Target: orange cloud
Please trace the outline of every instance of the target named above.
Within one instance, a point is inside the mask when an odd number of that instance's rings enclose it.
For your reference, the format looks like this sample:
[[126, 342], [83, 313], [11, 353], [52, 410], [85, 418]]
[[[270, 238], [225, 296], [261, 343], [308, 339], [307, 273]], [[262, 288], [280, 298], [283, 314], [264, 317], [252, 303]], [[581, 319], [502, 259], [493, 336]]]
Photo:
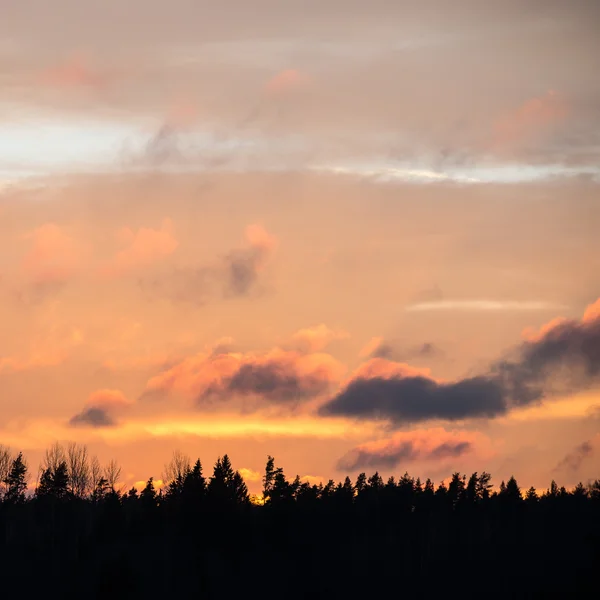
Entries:
[[159, 368], [173, 358], [167, 353], [157, 353], [143, 356], [138, 356], [118, 358], [110, 358], [103, 361], [102, 366], [112, 371], [125, 370], [123, 371], [139, 369]]
[[325, 479], [325, 478], [321, 476], [305, 475], [301, 477], [300, 476], [300, 480], [307, 483], [312, 486], [313, 485], [318, 485], [322, 483]]
[[[146, 486], [148, 480], [141, 480], [133, 482], [132, 487], [136, 488], [139, 492], [143, 490]], [[153, 479], [153, 484], [156, 491], [160, 490], [160, 489], [165, 487], [165, 482], [161, 479]]]
[[549, 128], [566, 117], [568, 110], [564, 99], [554, 91], [550, 90], [545, 95], [529, 99], [515, 110], [499, 119], [494, 126], [494, 145], [502, 147], [519, 144], [543, 133]]
[[53, 223], [46, 223], [23, 237], [32, 241], [32, 246], [22, 259], [21, 268], [28, 278], [35, 283], [63, 283], [70, 279], [82, 265], [87, 249], [67, 234], [57, 225]]
[[239, 471], [244, 480], [248, 482], [257, 482], [262, 480], [262, 476], [260, 473], [247, 468], [240, 468]]
[[378, 336], [376, 337], [372, 337], [359, 352], [359, 358], [365, 358], [371, 356], [380, 346], [384, 341], [383, 337]]
[[[562, 317], [557, 317], [542, 326], [537, 330], [533, 328], [526, 328], [522, 333], [522, 337], [529, 342], [539, 342], [554, 331], [560, 329], [560, 327], [568, 325], [569, 319]], [[599, 319], [600, 319], [600, 298], [586, 307], [581, 322], [584, 325], [589, 324]]]
[[155, 229], [142, 227], [136, 231], [126, 227], [120, 230], [117, 237], [124, 248], [115, 255], [110, 264], [101, 270], [106, 275], [120, 275], [135, 269], [149, 265], [173, 253], [180, 244], [173, 234], [173, 227], [171, 219], [164, 219], [160, 229]]
[[339, 381], [345, 369], [343, 365], [331, 356], [323, 353], [302, 354], [276, 348], [264, 353], [238, 353], [228, 352], [217, 354], [206, 352], [186, 359], [150, 379], [146, 385], [145, 396], [175, 392], [202, 403], [207, 403], [215, 399], [226, 401], [233, 397], [254, 397], [273, 403], [290, 403], [315, 397], [327, 391], [332, 383]]
[[537, 342], [543, 339], [550, 332], [554, 329], [567, 322], [567, 319], [562, 317], [556, 317], [536, 330], [535, 328], [531, 327], [525, 328], [522, 333], [522, 337], [525, 341], [532, 342]]
[[251, 247], [262, 250], [266, 253], [269, 253], [276, 249], [277, 245], [277, 238], [271, 234], [260, 224], [251, 224], [246, 227], [245, 236], [247, 241]]
[[600, 319], [600, 298], [588, 306], [585, 311], [583, 317], [583, 323], [589, 323], [596, 320]]

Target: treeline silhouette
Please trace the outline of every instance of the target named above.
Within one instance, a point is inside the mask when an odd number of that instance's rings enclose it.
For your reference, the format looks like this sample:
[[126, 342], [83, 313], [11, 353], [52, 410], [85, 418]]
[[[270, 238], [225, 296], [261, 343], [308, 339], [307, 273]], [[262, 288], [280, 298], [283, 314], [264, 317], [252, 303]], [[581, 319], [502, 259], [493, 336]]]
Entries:
[[261, 498], [251, 497], [240, 473], [234, 470], [227, 455], [218, 458], [208, 477], [199, 458], [195, 463], [177, 451], [165, 467], [163, 488], [157, 490], [151, 476], [141, 490], [120, 488], [120, 468], [114, 460], [102, 468], [97, 458], [89, 457], [85, 446], [56, 444], [47, 451], [32, 490], [27, 488], [30, 475], [25, 457], [0, 446], [0, 588], [2, 597], [103, 598], [238, 598], [242, 596], [286, 598], [353, 598], [381, 596], [399, 598], [558, 598], [597, 597], [600, 568], [600, 480], [568, 490], [553, 483], [540, 495], [532, 487], [523, 494], [513, 477], [493, 491], [490, 473], [453, 474], [447, 485], [404, 475], [384, 481], [378, 473], [313, 486], [297, 477], [289, 480], [270, 455], [266, 461]]

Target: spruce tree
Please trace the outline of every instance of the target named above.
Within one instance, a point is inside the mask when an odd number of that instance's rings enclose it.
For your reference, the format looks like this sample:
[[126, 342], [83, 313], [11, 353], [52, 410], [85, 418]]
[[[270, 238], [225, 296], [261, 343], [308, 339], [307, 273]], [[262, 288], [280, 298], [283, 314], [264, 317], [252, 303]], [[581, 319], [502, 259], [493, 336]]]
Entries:
[[4, 501], [10, 504], [20, 504], [25, 502], [25, 494], [27, 487], [27, 466], [22, 454], [21, 452], [13, 461], [9, 472], [4, 481], [6, 489]]

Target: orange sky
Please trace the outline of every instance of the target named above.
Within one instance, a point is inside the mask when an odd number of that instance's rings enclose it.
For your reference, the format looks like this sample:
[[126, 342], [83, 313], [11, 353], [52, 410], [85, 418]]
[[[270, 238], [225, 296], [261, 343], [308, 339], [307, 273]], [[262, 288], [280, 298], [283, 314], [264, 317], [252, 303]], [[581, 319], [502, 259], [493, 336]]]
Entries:
[[[473, 1], [411, 3], [377, 0], [369, 11], [359, 2], [284, 3], [227, 1], [223, 4], [144, 1], [142, 22], [138, 3], [89, 2], [85, 12], [67, 0], [33, 8], [11, 3], [0, 29], [0, 442], [26, 453], [35, 471], [45, 448], [57, 440], [83, 442], [103, 460], [119, 459], [127, 485], [160, 474], [174, 448], [202, 459], [207, 470], [226, 451], [256, 492], [268, 453], [290, 474], [325, 480], [377, 469], [386, 476], [407, 471], [438, 481], [454, 471], [491, 471], [497, 483], [514, 474], [522, 485], [546, 488], [553, 477], [566, 486], [598, 476], [600, 457], [600, 235], [600, 85], [597, 78], [600, 43], [592, 24], [600, 15], [588, 2], [549, 2], [542, 16], [518, 0], [492, 8]], [[49, 24], [60, 14], [59, 36]]]

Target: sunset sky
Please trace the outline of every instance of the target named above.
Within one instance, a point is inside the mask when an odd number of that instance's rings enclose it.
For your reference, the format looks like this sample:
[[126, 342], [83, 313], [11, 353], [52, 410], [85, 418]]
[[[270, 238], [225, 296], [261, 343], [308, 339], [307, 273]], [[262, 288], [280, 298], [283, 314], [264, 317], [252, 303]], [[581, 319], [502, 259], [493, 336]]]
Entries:
[[314, 482], [379, 470], [385, 477], [405, 472], [439, 481], [454, 472], [491, 471], [496, 484], [514, 474], [522, 486], [571, 485], [600, 476], [600, 4], [589, 1], [359, 0], [169, 0], [0, 0], [0, 442], [25, 453], [35, 472], [45, 449], [56, 440], [82, 442], [103, 461], [118, 459], [127, 485], [160, 475], [173, 449], [201, 459], [208, 474], [217, 456], [228, 453], [256, 493], [268, 453], [293, 477], [296, 473]]

